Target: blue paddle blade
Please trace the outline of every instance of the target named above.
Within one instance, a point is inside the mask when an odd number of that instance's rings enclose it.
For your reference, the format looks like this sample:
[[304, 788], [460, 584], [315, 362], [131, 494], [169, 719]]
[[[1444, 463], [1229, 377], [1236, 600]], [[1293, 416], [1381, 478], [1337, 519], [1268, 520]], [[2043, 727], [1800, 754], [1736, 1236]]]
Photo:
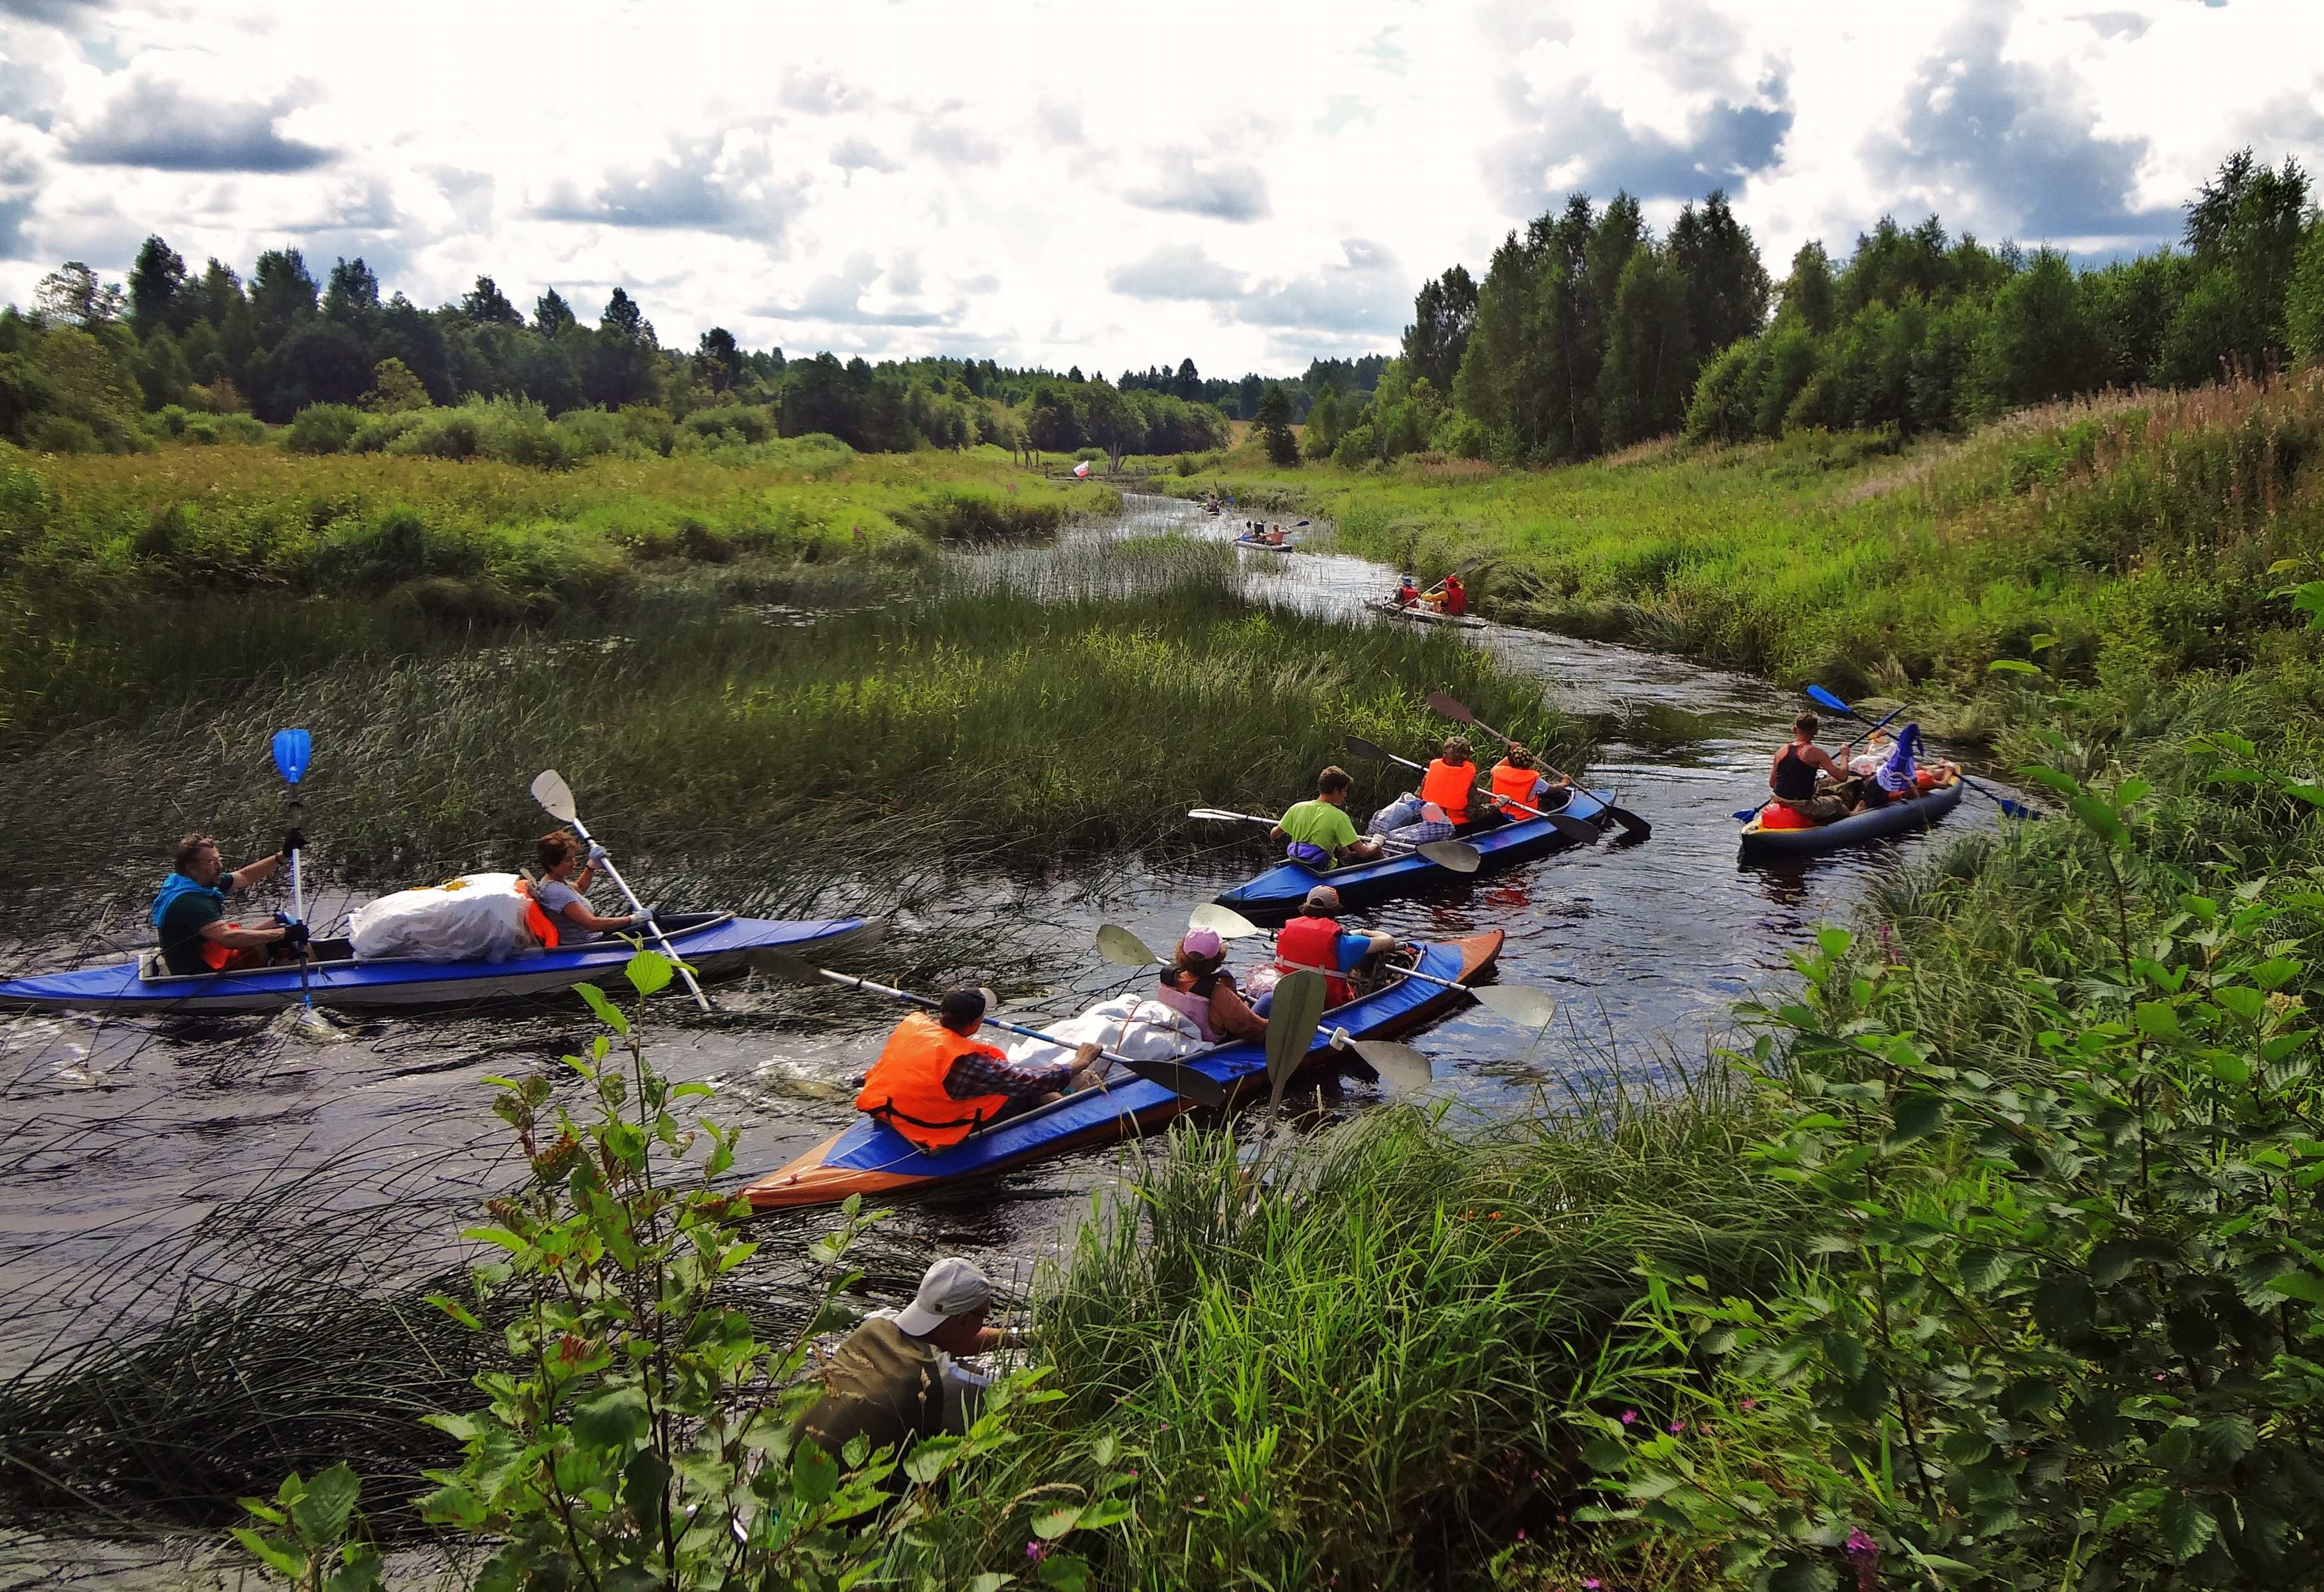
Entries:
[[1818, 685], [1811, 684], [1806, 687], [1807, 694], [1821, 706], [1838, 713], [1848, 714], [1851, 711], [1847, 703]]
[[294, 786], [300, 782], [309, 764], [311, 754], [311, 738], [309, 731], [301, 727], [276, 731], [272, 743], [272, 756], [276, 767], [286, 782]]

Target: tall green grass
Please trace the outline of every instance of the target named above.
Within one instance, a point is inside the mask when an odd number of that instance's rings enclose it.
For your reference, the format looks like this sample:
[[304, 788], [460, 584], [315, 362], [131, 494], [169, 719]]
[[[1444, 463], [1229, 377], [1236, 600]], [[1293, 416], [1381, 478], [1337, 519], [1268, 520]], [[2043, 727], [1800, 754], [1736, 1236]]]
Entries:
[[[229, 697], [184, 693], [124, 723], [66, 715], [78, 727], [34, 738], [0, 765], [0, 860], [27, 891], [140, 892], [181, 829], [213, 828], [233, 850], [272, 850], [282, 798], [264, 753], [270, 730], [295, 721], [313, 731], [318, 756], [305, 789], [313, 865], [354, 880], [408, 883], [483, 864], [510, 865], [546, 822], [524, 793], [534, 773], [555, 765], [585, 797], [591, 823], [637, 856], [635, 875], [743, 907], [797, 910], [847, 881], [1171, 843], [1190, 805], [1224, 801], [1268, 811], [1304, 796], [1350, 732], [1419, 750], [1443, 734], [1421, 705], [1427, 691], [1449, 689], [1572, 766], [1583, 750], [1578, 731], [1525, 683], [1450, 636], [1333, 623], [1245, 599], [1227, 551], [1181, 544], [1172, 555], [1095, 552], [1034, 589], [993, 588], [973, 569], [910, 595], [877, 586], [864, 595], [885, 603], [800, 625], [790, 609], [733, 605], [723, 586], [669, 590], [608, 634], [595, 625], [519, 634], [490, 644], [395, 652], [393, 643], [302, 668], [333, 639], [287, 628], [292, 656]], [[811, 593], [829, 603], [850, 589], [835, 583]]]

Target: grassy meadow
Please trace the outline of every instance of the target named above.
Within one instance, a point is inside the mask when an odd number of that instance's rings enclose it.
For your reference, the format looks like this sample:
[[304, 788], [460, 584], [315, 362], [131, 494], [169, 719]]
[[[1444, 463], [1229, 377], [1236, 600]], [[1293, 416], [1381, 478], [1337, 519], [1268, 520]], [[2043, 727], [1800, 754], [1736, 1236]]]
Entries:
[[1218, 469], [1163, 477], [1167, 491], [1195, 495], [1222, 482], [1244, 500], [1332, 518], [1343, 548], [1430, 575], [1480, 563], [1472, 583], [1486, 611], [1515, 621], [1626, 642], [1850, 692], [1932, 684], [1956, 695], [1980, 690], [1994, 659], [2026, 659], [2046, 635], [2044, 668], [2070, 680], [2128, 683], [2317, 655], [2281, 589], [2324, 573], [2324, 368], [2266, 382], [2246, 380], [2183, 392], [2122, 392], [2026, 412], [1969, 436], [1901, 446], [1885, 433], [1797, 433], [1777, 442], [1706, 449], [1651, 442], [1591, 463], [1532, 473], [1421, 456], [1355, 472], [1317, 463], [1276, 471], [1231, 454]]

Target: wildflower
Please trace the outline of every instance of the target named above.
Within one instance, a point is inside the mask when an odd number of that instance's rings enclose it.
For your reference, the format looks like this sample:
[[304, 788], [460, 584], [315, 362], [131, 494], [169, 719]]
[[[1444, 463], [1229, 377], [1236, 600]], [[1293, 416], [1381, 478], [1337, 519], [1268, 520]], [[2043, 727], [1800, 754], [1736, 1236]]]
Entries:
[[1520, 1527], [1517, 1532], [1516, 1540], [1521, 1542], [1526, 1540], [1526, 1533], [1524, 1528]]
[[1669, 1424], [1668, 1430], [1673, 1435], [1682, 1435], [1685, 1429], [1685, 1422], [1682, 1421], [1674, 1421]]
[[1746, 1398], [1740, 1401], [1740, 1409], [1747, 1412], [1758, 1408], [1758, 1401], [1751, 1398]]
[[1878, 1552], [1878, 1543], [1860, 1527], [1852, 1527], [1844, 1545], [1847, 1552], [1853, 1556]]
[[1625, 1410], [1620, 1416], [1621, 1423], [1626, 1426], [1635, 1425], [1638, 1419], [1638, 1413], [1634, 1410]]
[[1586, 1578], [1582, 1583], [1582, 1587], [1589, 1592], [1597, 1592], [1601, 1585], [1600, 1580], [1597, 1578]]
[[1028, 1560], [1038, 1564], [1044, 1560], [1051, 1552], [1053, 1545], [1036, 1539], [1028, 1539], [1026, 1547], [1026, 1555]]

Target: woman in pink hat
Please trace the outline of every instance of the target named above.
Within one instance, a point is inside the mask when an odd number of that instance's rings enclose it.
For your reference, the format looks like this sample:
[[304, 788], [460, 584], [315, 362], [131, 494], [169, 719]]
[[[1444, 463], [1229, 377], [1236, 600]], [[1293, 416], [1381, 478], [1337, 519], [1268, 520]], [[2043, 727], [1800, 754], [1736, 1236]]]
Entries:
[[1193, 1020], [1206, 1045], [1229, 1038], [1240, 1040], [1263, 1039], [1268, 1028], [1267, 1019], [1254, 1012], [1240, 993], [1231, 974], [1224, 969], [1225, 957], [1222, 939], [1213, 930], [1194, 929], [1176, 943], [1172, 966], [1160, 975], [1157, 997], [1160, 1003]]

